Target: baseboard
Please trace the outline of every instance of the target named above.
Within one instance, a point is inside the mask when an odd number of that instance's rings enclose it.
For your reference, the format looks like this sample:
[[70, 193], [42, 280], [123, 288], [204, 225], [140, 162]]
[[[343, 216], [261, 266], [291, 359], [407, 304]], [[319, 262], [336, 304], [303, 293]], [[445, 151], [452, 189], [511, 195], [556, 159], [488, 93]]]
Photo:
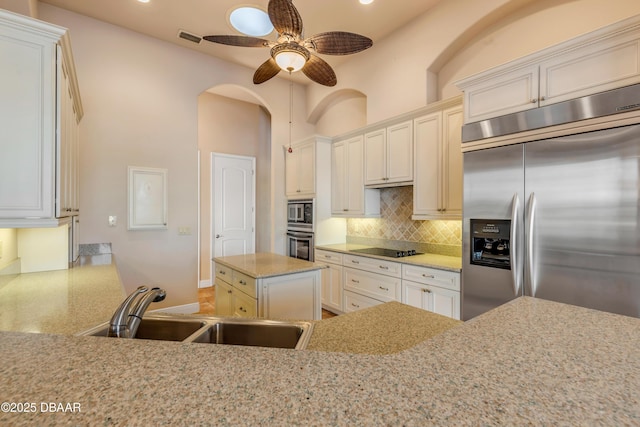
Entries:
[[204, 288], [211, 287], [212, 285], [211, 280], [201, 280], [199, 283], [198, 288]]
[[175, 314], [191, 314], [199, 312], [200, 308], [199, 303], [193, 303], [177, 306], [167, 307], [154, 310], [150, 310], [149, 312], [156, 312], [160, 313], [161, 312]]

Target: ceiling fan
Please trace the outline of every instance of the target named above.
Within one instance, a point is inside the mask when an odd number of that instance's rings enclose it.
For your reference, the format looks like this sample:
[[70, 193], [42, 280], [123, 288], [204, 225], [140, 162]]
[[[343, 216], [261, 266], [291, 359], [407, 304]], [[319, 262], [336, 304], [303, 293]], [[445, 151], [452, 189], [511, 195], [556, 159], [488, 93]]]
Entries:
[[337, 82], [336, 74], [329, 64], [312, 52], [330, 55], [347, 55], [356, 53], [371, 47], [373, 43], [370, 38], [354, 33], [338, 31], [326, 32], [304, 39], [302, 18], [290, 0], [270, 0], [268, 4], [268, 16], [279, 35], [276, 42], [255, 37], [234, 35], [211, 35], [203, 37], [207, 41], [233, 46], [248, 47], [271, 47], [271, 57], [255, 71], [253, 79], [254, 84], [260, 84], [272, 78], [282, 70], [292, 72], [301, 70], [309, 78], [315, 82], [327, 86], [335, 86]]

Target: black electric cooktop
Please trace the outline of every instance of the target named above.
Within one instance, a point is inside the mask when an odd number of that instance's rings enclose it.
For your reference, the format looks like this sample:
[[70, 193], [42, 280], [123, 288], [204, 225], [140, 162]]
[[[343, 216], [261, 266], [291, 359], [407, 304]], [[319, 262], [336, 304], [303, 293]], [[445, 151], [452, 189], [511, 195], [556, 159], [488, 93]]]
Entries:
[[350, 252], [388, 257], [397, 258], [416, 255], [420, 255], [423, 253], [419, 253], [414, 250], [400, 250], [374, 247], [374, 248], [355, 249], [348, 252]]

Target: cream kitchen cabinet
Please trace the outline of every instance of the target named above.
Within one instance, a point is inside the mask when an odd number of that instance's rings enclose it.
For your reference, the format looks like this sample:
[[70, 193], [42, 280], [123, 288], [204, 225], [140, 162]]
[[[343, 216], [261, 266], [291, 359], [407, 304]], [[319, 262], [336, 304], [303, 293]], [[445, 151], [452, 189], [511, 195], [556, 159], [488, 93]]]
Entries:
[[364, 148], [364, 137], [360, 135], [344, 140], [334, 142], [332, 146], [331, 163], [331, 203], [333, 216], [350, 217], [380, 217], [380, 195], [378, 189], [364, 189], [364, 164], [363, 160]]
[[315, 262], [326, 264], [328, 268], [322, 271], [322, 286], [321, 299], [323, 308], [335, 313], [339, 314], [344, 311], [343, 302], [343, 255], [336, 252], [327, 251], [315, 249]]
[[365, 186], [374, 187], [381, 187], [401, 185], [409, 185], [413, 183], [413, 143], [412, 120], [404, 122], [364, 134], [364, 158]]
[[[288, 273], [288, 271], [272, 271], [279, 262], [282, 266], [287, 263], [286, 258], [275, 254], [248, 254], [243, 256], [225, 257], [221, 259], [232, 259], [244, 266], [258, 266], [263, 269], [270, 270], [270, 274], [248, 274], [215, 259], [216, 307], [216, 314], [243, 317], [255, 317], [279, 319], [321, 320], [321, 266], [312, 270]], [[219, 295], [223, 304], [219, 303]]]
[[460, 307], [461, 303], [460, 294], [460, 274], [458, 273], [424, 267], [405, 264], [402, 267], [402, 303], [410, 305], [456, 319], [460, 319]]
[[421, 117], [416, 118], [413, 122], [414, 138], [414, 155], [415, 169], [413, 196], [413, 220], [438, 219], [460, 219], [462, 212], [462, 180], [463, 176], [461, 144], [462, 108], [458, 103], [451, 106], [451, 102], [447, 101], [444, 109], [434, 111]]
[[349, 312], [368, 307], [385, 302], [401, 300], [401, 264], [369, 257], [357, 256], [347, 254], [343, 256], [344, 274], [343, 278], [344, 290], [344, 303], [345, 311]]
[[0, 126], [3, 136], [0, 142], [0, 227], [54, 227], [71, 221], [71, 217], [78, 214], [78, 126], [83, 114], [67, 30], [63, 28], [5, 11], [0, 11], [0, 68], [2, 75], [0, 82]]
[[455, 84], [464, 92], [464, 123], [470, 123], [568, 100], [633, 84], [640, 83], [640, 17], [636, 16], [564, 42], [503, 65], [461, 80]]
[[291, 154], [285, 150], [285, 189], [287, 198], [307, 197], [314, 198], [316, 191], [316, 179], [315, 172], [316, 166], [315, 145], [315, 141], [305, 141], [305, 142], [293, 145]]

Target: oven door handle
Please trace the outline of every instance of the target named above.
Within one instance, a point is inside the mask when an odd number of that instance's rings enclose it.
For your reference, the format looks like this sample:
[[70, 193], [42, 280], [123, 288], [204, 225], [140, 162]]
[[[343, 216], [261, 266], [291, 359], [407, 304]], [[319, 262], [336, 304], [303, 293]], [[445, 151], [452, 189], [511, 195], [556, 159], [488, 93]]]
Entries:
[[309, 239], [313, 238], [313, 234], [312, 233], [298, 232], [292, 231], [288, 231], [287, 233], [287, 237], [288, 236], [299, 239]]

